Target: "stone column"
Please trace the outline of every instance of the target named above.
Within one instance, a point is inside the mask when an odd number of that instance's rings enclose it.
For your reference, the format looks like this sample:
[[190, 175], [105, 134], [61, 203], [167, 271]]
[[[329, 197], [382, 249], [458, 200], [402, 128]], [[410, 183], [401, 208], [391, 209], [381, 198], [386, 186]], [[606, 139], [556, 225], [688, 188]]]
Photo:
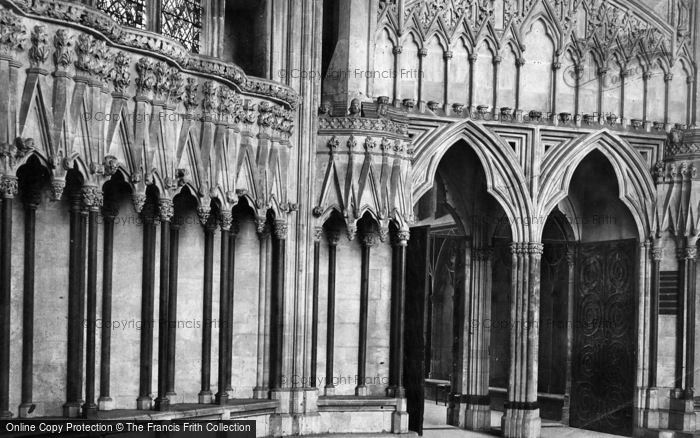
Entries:
[[626, 79], [629, 74], [629, 70], [623, 69], [620, 73], [621, 88], [620, 109], [620, 117], [623, 124], [625, 123], [624, 118], [625, 120], [625, 108], [626, 86]]
[[420, 48], [418, 52], [419, 61], [418, 84], [418, 92], [417, 101], [419, 109], [423, 110], [424, 106], [423, 103], [424, 81], [424, 62], [428, 52], [426, 48]]
[[231, 211], [220, 211], [221, 242], [220, 271], [220, 292], [219, 315], [219, 341], [218, 364], [218, 391], [216, 395], [216, 402], [220, 405], [226, 405], [228, 401], [228, 393], [226, 389], [226, 366], [229, 348], [227, 335], [228, 331], [229, 302], [228, 275], [229, 259], [229, 247], [230, 239], [229, 235], [232, 222], [232, 216]]
[[203, 284], [203, 320], [201, 362], [201, 386], [198, 398], [200, 404], [208, 404], [212, 402], [211, 381], [211, 357], [212, 323], [213, 269], [215, 224], [209, 222], [210, 212], [209, 208], [201, 207], [198, 209], [199, 219], [204, 231], [204, 261]]
[[603, 67], [598, 69], [598, 83], [599, 87], [598, 92], [598, 107], [597, 105], [599, 117], [603, 117], [603, 110], [604, 112], [603, 103], [604, 89], [606, 78], [608, 71], [608, 67]]
[[98, 229], [97, 225], [99, 212], [102, 205], [102, 192], [98, 187], [86, 186], [82, 192], [83, 203], [88, 210], [88, 247], [87, 261], [88, 265], [87, 274], [87, 329], [85, 363], [85, 402], [83, 406], [83, 416], [89, 418], [95, 415], [97, 411], [97, 405], [95, 401], [95, 379], [96, 357], [96, 337], [97, 289], [97, 263]]
[[664, 76], [665, 89], [664, 108], [664, 124], [667, 125], [669, 124], [670, 96], [670, 86], [674, 76], [673, 73], [666, 73]]
[[158, 359], [158, 372], [157, 389], [158, 393], [155, 403], [156, 410], [164, 411], [169, 409], [169, 400], [167, 396], [168, 362], [168, 337], [169, 305], [170, 255], [170, 236], [171, 220], [174, 214], [172, 199], [161, 198], [158, 205], [161, 227], [160, 253], [159, 304]]
[[317, 227], [314, 231], [313, 271], [312, 290], [312, 317], [311, 340], [311, 348], [310, 385], [313, 389], [317, 387], [318, 340], [319, 294], [320, 256], [320, 241], [324, 232], [321, 227]]
[[158, 220], [155, 214], [153, 204], [148, 203], [142, 214], [144, 222], [143, 237], [143, 264], [141, 316], [142, 326], [140, 341], [140, 372], [139, 395], [137, 402], [137, 410], [151, 410], [152, 402], [153, 346], [153, 332], [155, 271], [155, 259], [156, 229]]
[[10, 343], [11, 327], [10, 323], [11, 311], [11, 266], [12, 220], [12, 208], [13, 200], [17, 193], [17, 177], [4, 175], [0, 177], [0, 194], [2, 201], [0, 232], [0, 352], [0, 418], [7, 419], [13, 416], [9, 408], [10, 362]]
[[648, 121], [649, 103], [649, 96], [648, 89], [649, 81], [652, 76], [652, 72], [646, 70], [643, 74], [643, 120], [645, 123]]
[[468, 58], [469, 62], [469, 95], [468, 102], [470, 113], [474, 105], [474, 99], [475, 83], [474, 76], [475, 68], [475, 64], [479, 56], [475, 53], [471, 53]]
[[511, 313], [510, 369], [506, 410], [502, 418], [502, 426], [503, 436], [507, 438], [534, 438], [540, 435], [541, 422], [537, 400], [538, 341], [540, 272], [540, 264], [543, 247], [541, 243], [512, 243], [513, 260], [512, 269]]
[[521, 82], [522, 74], [522, 67], [525, 65], [526, 61], [524, 58], [521, 57], [516, 60], [516, 85], [515, 96], [516, 100], [515, 105], [515, 109], [517, 110], [521, 109], [521, 98], [522, 86]]
[[686, 292], [686, 301], [687, 305], [686, 316], [686, 339], [685, 376], [684, 397], [686, 401], [693, 402], [694, 398], [695, 356], [695, 349], [696, 311], [695, 300], [697, 292], [696, 277], [697, 249], [697, 236], [686, 237], [685, 260]]
[[362, 248], [361, 273], [360, 302], [359, 336], [358, 347], [358, 360], [357, 383], [355, 394], [358, 396], [366, 396], [368, 393], [365, 383], [366, 379], [366, 363], [367, 341], [368, 308], [369, 294], [369, 278], [370, 256], [371, 248], [377, 244], [377, 234], [373, 232], [365, 232], [360, 235], [360, 239]]
[[495, 115], [499, 114], [499, 103], [498, 94], [500, 71], [500, 66], [502, 62], [502, 56], [495, 56], [492, 58], [493, 68], [493, 88], [492, 109], [492, 113]]
[[580, 64], [576, 64], [574, 68], [575, 72], [575, 114], [580, 114], [580, 94], [581, 80], [584, 70], [584, 66]]
[[393, 255], [392, 290], [392, 313], [390, 347], [391, 354], [390, 359], [390, 379], [388, 391], [388, 397], [405, 398], [405, 389], [403, 385], [404, 333], [405, 282], [406, 272], [406, 249], [410, 235], [410, 230], [401, 230], [396, 232], [392, 243], [394, 247]]
[[80, 416], [82, 389], [83, 355], [83, 318], [82, 299], [84, 280], [80, 280], [84, 275], [84, 257], [81, 261], [84, 244], [84, 222], [82, 218], [81, 203], [81, 196], [78, 191], [71, 195], [70, 220], [69, 276], [68, 321], [67, 363], [72, 365], [68, 367], [66, 383], [66, 402], [63, 407], [63, 413], [65, 417], [74, 418]]
[[176, 396], [175, 385], [176, 342], [177, 324], [178, 320], [177, 315], [178, 273], [179, 241], [179, 234], [180, 224], [174, 221], [170, 228], [170, 255], [169, 278], [168, 317], [167, 344], [167, 372], [166, 395], [170, 401]]
[[558, 81], [558, 72], [561, 68], [562, 64], [558, 61], [554, 61], [552, 65], [551, 100], [551, 113], [555, 115], [556, 119], [557, 109], [557, 103]]
[[676, 341], [676, 360], [674, 388], [671, 392], [671, 397], [669, 407], [669, 428], [686, 432], [694, 432], [697, 428], [693, 395], [694, 377], [694, 359], [690, 354], [694, 356], [695, 326], [694, 322], [695, 314], [695, 268], [697, 256], [697, 238], [678, 238], [677, 252], [679, 271], [679, 284]]
[[25, 210], [24, 219], [24, 275], [22, 338], [22, 378], [21, 403], [17, 417], [26, 418], [34, 408], [33, 397], [33, 360], [34, 338], [34, 311], [35, 277], [35, 239], [36, 211], [40, 201], [39, 193], [35, 192], [29, 195], [24, 204]]
[[103, 277], [102, 300], [102, 312], [101, 316], [103, 324], [101, 328], [100, 363], [100, 396], [98, 400], [98, 410], [109, 410], [113, 409], [113, 401], [110, 396], [111, 354], [111, 330], [112, 310], [112, 294], [113, 260], [114, 220], [117, 214], [115, 206], [111, 204], [103, 209], [104, 226], [103, 235]]
[[285, 273], [285, 264], [287, 229], [287, 223], [283, 220], [276, 220], [274, 223], [273, 234], [274, 238], [272, 248], [273, 252], [272, 256], [273, 262], [273, 277], [271, 295], [271, 328], [270, 351], [270, 384], [273, 390], [280, 390], [283, 386], [282, 376], [283, 368], [284, 316], [284, 295]]
[[566, 350], [565, 394], [564, 395], [564, 401], [562, 409], [562, 424], [569, 425], [570, 418], [570, 402], [572, 383], [572, 369], [573, 347], [574, 337], [573, 329], [575, 306], [574, 308], [575, 288], [575, 274], [576, 248], [573, 246], [568, 246], [566, 255], [568, 268], [567, 308]]
[[449, 88], [450, 84], [449, 77], [450, 79], [449, 71], [450, 63], [453, 56], [453, 51], [448, 50], [443, 53], [444, 65], [443, 103], [443, 108], [446, 113], [449, 106]]
[[327, 299], [326, 349], [325, 392], [326, 396], [334, 395], [335, 391], [334, 378], [333, 374], [334, 370], [334, 347], [335, 311], [335, 294], [336, 260], [336, 252], [340, 234], [337, 230], [332, 230], [327, 233], [328, 247], [328, 276]]
[[488, 355], [486, 322], [490, 307], [491, 283], [489, 275], [491, 271], [490, 262], [492, 252], [490, 248], [472, 250], [471, 283], [466, 291], [466, 302], [465, 323], [462, 328], [466, 346], [463, 357], [458, 359], [466, 362], [465, 385], [461, 402], [465, 405], [465, 411], [464, 428], [471, 430], [481, 430], [490, 429], [490, 402], [488, 388]]
[[393, 92], [393, 104], [396, 108], [401, 106], [401, 98], [399, 90], [400, 78], [399, 72], [401, 68], [401, 62], [402, 46], [398, 45], [393, 48], [394, 62]]
[[268, 336], [267, 313], [268, 315], [268, 288], [269, 284], [268, 279], [268, 246], [270, 235], [270, 231], [265, 218], [256, 219], [257, 233], [259, 241], [259, 261], [258, 284], [258, 318], [257, 351], [256, 382], [256, 386], [254, 389], [254, 398], [261, 399], [266, 399], [269, 395], [269, 388], [266, 383], [265, 370], [266, 358], [267, 354]]
[[687, 106], [686, 114], [687, 112], [686, 123], [688, 126], [692, 126], [695, 124], [694, 115], [694, 111], [693, 107], [695, 100], [689, 97], [693, 95], [695, 80], [695, 78], [691, 75], [686, 78], [687, 88], [687, 96], [689, 96]]
[[406, 229], [401, 229], [396, 232], [394, 243], [394, 253], [395, 259], [392, 286], [393, 291], [392, 298], [392, 306], [395, 316], [391, 329], [392, 354], [390, 365], [390, 376], [392, 377], [394, 386], [389, 388], [390, 395], [398, 399], [396, 409], [393, 414], [392, 425], [392, 433], [408, 433], [408, 417], [403, 375], [404, 375], [404, 341], [405, 319], [405, 293], [406, 271], [406, 254], [408, 241], [410, 237], [410, 231]]
[[658, 335], [659, 295], [660, 283], [660, 268], [664, 253], [661, 240], [656, 239], [652, 251], [651, 289], [650, 306], [650, 314], [649, 335], [650, 339], [649, 348], [649, 370], [648, 385], [650, 389], [657, 387]]
[[228, 347], [225, 370], [226, 372], [226, 390], [229, 394], [229, 398], [233, 398], [232, 378], [233, 354], [233, 337], [234, 293], [235, 267], [235, 254], [236, 240], [239, 229], [237, 220], [233, 220], [229, 234], [228, 279], [228, 313], [227, 318], [228, 324], [226, 327], [226, 343]]

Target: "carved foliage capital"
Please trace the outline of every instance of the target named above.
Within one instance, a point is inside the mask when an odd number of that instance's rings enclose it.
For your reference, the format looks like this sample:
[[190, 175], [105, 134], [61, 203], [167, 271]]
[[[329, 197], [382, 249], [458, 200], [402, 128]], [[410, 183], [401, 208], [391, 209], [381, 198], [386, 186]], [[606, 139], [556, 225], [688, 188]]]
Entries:
[[231, 211], [221, 211], [219, 214], [219, 221], [221, 230], [226, 231], [230, 231], [231, 227], [233, 223], [233, 219]]
[[49, 58], [48, 39], [48, 35], [46, 31], [46, 27], [42, 25], [36, 25], [33, 29], [31, 35], [31, 47], [28, 52], [30, 63], [32, 67], [39, 67]]
[[281, 240], [285, 240], [287, 237], [288, 229], [288, 225], [286, 221], [282, 220], [275, 220], [273, 226], [273, 234], [276, 239]]
[[0, 176], [0, 196], [6, 199], [12, 199], [17, 195], [18, 191], [18, 182], [16, 177], [8, 175]]
[[378, 239], [378, 233], [369, 231], [371, 232], [364, 232], [360, 234], [360, 240], [363, 247], [372, 247], [377, 245]]
[[81, 190], [81, 199], [82, 205], [85, 210], [94, 211], [98, 211], [102, 207], [103, 203], [103, 194], [99, 187], [93, 186], [84, 186]]

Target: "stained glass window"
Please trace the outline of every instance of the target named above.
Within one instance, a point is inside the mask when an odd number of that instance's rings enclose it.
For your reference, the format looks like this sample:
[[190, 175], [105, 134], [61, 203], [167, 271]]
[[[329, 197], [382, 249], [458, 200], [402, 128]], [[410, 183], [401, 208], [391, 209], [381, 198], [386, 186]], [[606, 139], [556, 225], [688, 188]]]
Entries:
[[184, 44], [191, 52], [199, 53], [200, 36], [202, 25], [201, 19], [202, 15], [201, 0], [162, 0], [162, 6], [161, 10], [162, 18], [162, 34], [169, 36], [178, 40]]
[[146, 27], [145, 0], [97, 0], [96, 5], [98, 8], [105, 12], [121, 24], [132, 27], [143, 29]]

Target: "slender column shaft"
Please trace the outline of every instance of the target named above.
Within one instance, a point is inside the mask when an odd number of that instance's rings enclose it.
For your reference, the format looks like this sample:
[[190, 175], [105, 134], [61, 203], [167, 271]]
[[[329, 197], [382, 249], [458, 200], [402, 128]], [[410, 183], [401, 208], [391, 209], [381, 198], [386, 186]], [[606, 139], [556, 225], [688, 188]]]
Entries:
[[268, 271], [267, 267], [268, 253], [269, 229], [265, 218], [260, 218], [256, 220], [257, 231], [259, 242], [259, 258], [258, 263], [259, 267], [258, 278], [258, 322], [256, 378], [256, 386], [254, 390], [254, 398], [258, 398], [263, 399], [268, 397], [269, 393], [266, 384], [265, 366], [267, 353], [266, 345], [267, 337], [267, 323], [266, 321], [268, 312], [267, 305], [267, 283]]
[[475, 69], [475, 65], [477, 58], [476, 54], [473, 53], [469, 55], [469, 101], [468, 99], [470, 111], [474, 104], [475, 79], [474, 77]]
[[274, 226], [273, 253], [273, 278], [271, 296], [271, 308], [270, 373], [270, 384], [273, 389], [279, 389], [283, 387], [282, 377], [283, 349], [284, 309], [285, 260], [286, 246], [287, 224], [283, 221], [275, 221]]
[[572, 382], [572, 375], [573, 339], [574, 305], [575, 287], [575, 268], [576, 252], [575, 247], [571, 246], [567, 250], [568, 277], [567, 300], [567, 318], [566, 341], [566, 363], [565, 392], [564, 405], [562, 411], [562, 423], [568, 426], [570, 417], [570, 401]]
[[167, 376], [166, 394], [170, 399], [176, 395], [175, 386], [175, 375], [177, 327], [178, 320], [177, 315], [178, 275], [179, 239], [179, 224], [172, 224], [170, 230], [170, 258], [169, 281], [168, 316], [167, 365], [168, 365]]
[[[400, 79], [400, 75], [395, 74], [393, 78], [393, 98], [394, 106], [399, 106], [401, 98], [399, 89]], [[394, 60], [394, 72], [399, 72], [401, 67], [401, 60], [402, 46], [396, 46], [393, 48]]]
[[623, 70], [620, 74], [621, 95], [620, 100], [620, 109], [619, 107], [620, 114], [620, 118], [623, 119], [625, 118], [625, 106], [626, 86], [625, 88], [626, 82], [626, 78], [628, 74], [628, 70]]
[[664, 123], [667, 124], [669, 123], [670, 109], [670, 86], [673, 79], [673, 73], [667, 73], [664, 77], [665, 90], [664, 99]]
[[137, 402], [139, 409], [144, 410], [151, 409], [152, 401], [151, 394], [152, 390], [153, 358], [154, 303], [155, 269], [156, 219], [153, 214], [153, 206], [149, 205], [148, 210], [144, 212], [143, 247], [142, 309], [141, 313], [142, 325], [140, 344], [140, 372], [139, 395]]
[[228, 305], [227, 309], [228, 313], [227, 318], [228, 324], [226, 328], [226, 340], [228, 348], [226, 360], [226, 389], [229, 393], [233, 390], [232, 385], [233, 348], [233, 332], [234, 298], [235, 263], [235, 250], [237, 231], [237, 224], [234, 223], [229, 234], [229, 255], [228, 260], [229, 264], [228, 273]]
[[0, 194], [2, 198], [2, 203], [0, 231], [0, 348], [0, 418], [11, 418], [13, 414], [9, 409], [10, 360], [10, 336], [11, 328], [10, 324], [11, 310], [11, 247], [12, 225], [12, 211], [13, 199], [17, 192], [17, 178], [4, 176], [0, 180]]
[[336, 259], [337, 246], [339, 239], [339, 233], [336, 231], [331, 231], [327, 233], [328, 245], [328, 275], [327, 298], [326, 349], [325, 391], [325, 395], [333, 395], [335, 388], [333, 381], [334, 363], [334, 357], [335, 307]]
[[170, 239], [171, 219], [173, 215], [173, 207], [171, 199], [161, 199], [158, 206], [161, 225], [160, 256], [159, 310], [158, 355], [158, 380], [157, 378], [158, 394], [155, 403], [156, 409], [163, 411], [169, 409], [169, 400], [167, 396], [168, 364], [169, 301], [170, 287], [169, 285], [170, 273]]
[[71, 197], [70, 222], [69, 274], [68, 324], [67, 363], [72, 364], [67, 370], [66, 389], [67, 398], [64, 407], [64, 416], [73, 418], [80, 416], [80, 407], [82, 371], [83, 366], [82, 359], [82, 353], [83, 315], [81, 311], [81, 277], [85, 273], [81, 268], [81, 247], [83, 243], [83, 231], [80, 194], [76, 192]]
[[201, 387], [199, 395], [199, 402], [203, 404], [210, 403], [212, 399], [211, 386], [211, 352], [212, 330], [212, 307], [213, 285], [213, 270], [214, 240], [215, 226], [208, 224], [210, 212], [209, 208], [201, 207], [198, 212], [204, 232], [204, 257], [203, 280], [203, 318], [201, 360]]
[[356, 395], [361, 396], [367, 395], [366, 378], [367, 329], [368, 319], [369, 283], [369, 271], [371, 247], [375, 245], [377, 237], [375, 233], [370, 232], [361, 234], [362, 255], [361, 266], [360, 301], [359, 335], [358, 346], [358, 363], [357, 378]]
[[685, 298], [685, 293], [687, 282], [686, 270], [685, 247], [680, 247], [677, 252], [678, 258], [678, 272], [679, 284], [677, 300], [678, 304], [676, 319], [676, 353], [674, 375], [674, 391], [677, 395], [681, 394], [683, 386], [683, 378], [685, 338], [685, 311], [686, 307]]
[[663, 250], [659, 241], [652, 250], [651, 290], [650, 305], [650, 322], [649, 329], [650, 333], [649, 354], [649, 381], [648, 385], [651, 389], [657, 386], [657, 371], [658, 349], [658, 326], [659, 304], [660, 272], [660, 267], [663, 256]]
[[561, 63], [557, 61], [552, 64], [551, 89], [551, 113], [557, 115], [557, 104], [558, 82], [558, 73], [561, 68]]
[[314, 389], [317, 385], [317, 375], [318, 341], [318, 330], [319, 298], [319, 280], [320, 258], [320, 242], [321, 232], [319, 231], [315, 234], [314, 245], [314, 263], [313, 270], [312, 315], [311, 352], [310, 386]]
[[499, 93], [498, 95], [499, 86], [498, 85], [500, 81], [500, 67], [502, 60], [502, 56], [494, 56], [493, 59], [493, 89], [492, 106], [492, 110], [493, 114], [498, 114], [498, 109], [500, 105], [499, 100]]
[[693, 400], [694, 396], [695, 358], [695, 334], [696, 326], [695, 322], [696, 312], [695, 300], [697, 291], [696, 285], [697, 244], [696, 239], [687, 238], [685, 257], [686, 262], [685, 265], [687, 282], [686, 293], [687, 306], [686, 341], [686, 348], [685, 367], [686, 373], [685, 380], [684, 395], [686, 400]]
[[87, 275], [87, 327], [85, 373], [85, 403], [83, 407], [83, 416], [88, 417], [95, 416], [97, 408], [95, 401], [96, 341], [97, 289], [97, 274], [98, 218], [102, 195], [98, 188], [90, 187], [88, 192], [84, 191], [84, 203], [87, 192], [89, 199], [86, 203], [89, 210], [88, 217], [88, 243], [87, 248], [88, 252], [87, 259], [88, 266]]
[[34, 338], [34, 303], [35, 281], [35, 236], [36, 212], [38, 205], [38, 195], [35, 199], [29, 200], [25, 205], [24, 265], [23, 317], [22, 356], [22, 381], [20, 417], [28, 416], [29, 411], [33, 409], [33, 360]]
[[[102, 321], [109, 323], [112, 319], [112, 294], [113, 260], [114, 220], [116, 213], [113, 209], [105, 212], [104, 216], [103, 247], [103, 279], [102, 302]], [[110, 395], [111, 328], [110, 324], [103, 324], [101, 331], [101, 344], [100, 349], [101, 353], [100, 366], [100, 397], [98, 403], [101, 409], [105, 409], [110, 402], [112, 401]]]
[[598, 71], [598, 97], [597, 95], [598, 101], [597, 106], [598, 110], [597, 111], [600, 116], [602, 116], [605, 109], [603, 105], [604, 90], [606, 82], [606, 78], [608, 70], [607, 68], [600, 68]]
[[427, 49], [423, 48], [418, 51], [419, 61], [418, 84], [418, 91], [417, 102], [419, 106], [423, 100], [424, 96], [424, 62], [427, 55]]
[[652, 76], [651, 72], [648, 71], [643, 73], [643, 117], [644, 123], [648, 121], [649, 102], [649, 98], [648, 87], [649, 81]]
[[228, 393], [226, 389], [226, 367], [228, 355], [227, 333], [229, 321], [228, 322], [229, 292], [228, 286], [229, 250], [230, 239], [229, 235], [232, 221], [231, 211], [223, 211], [220, 218], [221, 224], [221, 239], [220, 284], [219, 323], [219, 346], [218, 369], [218, 391], [216, 395], [217, 404], [224, 405], [228, 402]]
[[581, 79], [584, 69], [582, 65], [575, 65], [575, 114], [580, 114], [580, 97]]
[[406, 269], [406, 249], [409, 237], [409, 230], [400, 230], [397, 237], [398, 243], [397, 250], [396, 278], [397, 282], [396, 293], [396, 337], [395, 341], [396, 349], [396, 361], [394, 364], [394, 375], [396, 376], [397, 390], [394, 392], [396, 397], [404, 398], [405, 394], [403, 378], [404, 372], [404, 357], [405, 305]]
[[450, 77], [450, 63], [453, 56], [453, 51], [447, 51], [443, 53], [444, 64], [443, 87], [443, 107], [446, 112], [449, 105]]

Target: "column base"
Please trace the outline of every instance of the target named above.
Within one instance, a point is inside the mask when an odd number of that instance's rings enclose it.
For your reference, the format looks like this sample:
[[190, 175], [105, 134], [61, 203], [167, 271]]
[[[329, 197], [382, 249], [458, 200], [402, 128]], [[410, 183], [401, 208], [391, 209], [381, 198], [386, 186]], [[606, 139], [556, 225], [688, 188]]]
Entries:
[[508, 408], [501, 419], [502, 433], [503, 438], [536, 438], [540, 437], [541, 425], [540, 413], [539, 409], [523, 410], [525, 409], [512, 409]]
[[82, 406], [82, 413], [84, 418], [93, 418], [96, 416], [98, 407], [96, 403], [92, 402], [94, 403], [87, 403]]
[[[34, 403], [30, 402], [26, 402], [21, 404], [18, 409], [18, 417], [21, 418], [28, 418], [33, 411], [35, 410], [36, 406]], [[1, 415], [0, 418], [2, 418]]]
[[327, 396], [334, 396], [335, 394], [336, 388], [333, 386], [326, 386], [324, 389], [324, 395]]
[[693, 432], [697, 431], [697, 422], [694, 410], [694, 402], [692, 399], [688, 400], [683, 398], [671, 398], [669, 401], [669, 428], [675, 430], [686, 432]]
[[362, 385], [355, 387], [355, 395], [358, 396], [367, 396], [368, 394], [368, 389], [366, 386]]
[[491, 429], [491, 416], [490, 405], [483, 405], [471, 404], [466, 408], [464, 417], [465, 419], [465, 429], [474, 431], [487, 430]]
[[222, 393], [218, 393], [216, 394], [215, 403], [219, 405], [226, 405], [228, 402], [228, 394], [229, 393], [226, 392]]
[[155, 400], [155, 410], [160, 411], [168, 411], [170, 407], [170, 401], [168, 397], [167, 396], [165, 397], [160, 397]]
[[288, 436], [292, 435], [293, 431], [293, 417], [289, 414], [274, 414], [270, 416], [269, 425], [270, 431], [270, 436], [277, 437]]
[[642, 427], [649, 429], [657, 429], [661, 428], [659, 405], [659, 392], [658, 388], [647, 388], [645, 396], [645, 408], [642, 412]]
[[[13, 418], [13, 414], [11, 411], [7, 410], [8, 411], [0, 411], [0, 419], [9, 419]], [[65, 407], [64, 408], [65, 410]]]
[[153, 401], [151, 397], [143, 396], [144, 397], [139, 397], [137, 400], [137, 410], [150, 410], [152, 409]]
[[103, 411], [107, 411], [114, 410], [114, 407], [115, 408], [113, 399], [109, 397], [100, 397], [98, 400], [98, 410]]
[[80, 402], [68, 402], [63, 405], [63, 416], [67, 418], [79, 418], [81, 415], [81, 406]]
[[198, 395], [198, 400], [199, 404], [211, 404], [213, 399], [213, 394], [209, 391], [201, 391]]

